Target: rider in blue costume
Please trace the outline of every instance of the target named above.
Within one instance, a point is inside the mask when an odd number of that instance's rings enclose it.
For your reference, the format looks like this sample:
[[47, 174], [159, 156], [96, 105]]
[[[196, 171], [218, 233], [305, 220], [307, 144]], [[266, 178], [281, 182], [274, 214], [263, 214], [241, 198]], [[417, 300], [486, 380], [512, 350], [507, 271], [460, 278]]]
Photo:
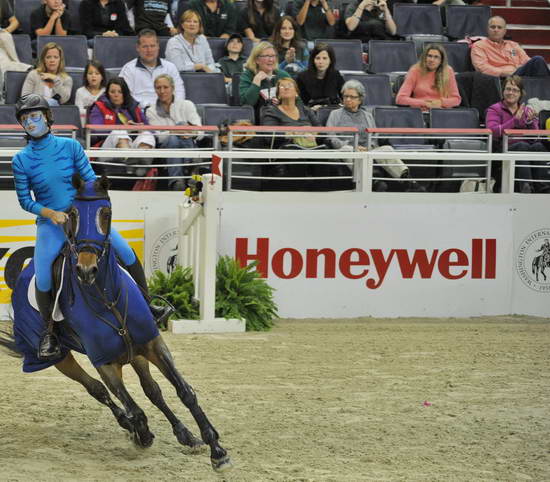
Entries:
[[[60, 351], [59, 341], [55, 332], [52, 317], [54, 298], [52, 291], [52, 264], [60, 252], [65, 240], [65, 235], [60, 225], [66, 222], [68, 218], [66, 211], [72, 204], [76, 191], [72, 184], [72, 175], [77, 172], [86, 181], [94, 180], [96, 176], [87, 157], [80, 144], [72, 139], [54, 136], [50, 131], [53, 120], [52, 112], [45, 98], [36, 94], [30, 94], [21, 98], [16, 105], [16, 117], [28, 136], [29, 144], [13, 157], [12, 164], [16, 191], [20, 205], [24, 210], [37, 215], [37, 234], [34, 257], [36, 280], [36, 298], [40, 313], [45, 322], [46, 328], [38, 349], [38, 357], [46, 360], [59, 357]], [[143, 269], [138, 258], [125, 240], [115, 229], [111, 227], [110, 240], [119, 258], [148, 299], [147, 285]], [[171, 313], [170, 308], [162, 308], [150, 305], [152, 313], [159, 322], [166, 320]]]

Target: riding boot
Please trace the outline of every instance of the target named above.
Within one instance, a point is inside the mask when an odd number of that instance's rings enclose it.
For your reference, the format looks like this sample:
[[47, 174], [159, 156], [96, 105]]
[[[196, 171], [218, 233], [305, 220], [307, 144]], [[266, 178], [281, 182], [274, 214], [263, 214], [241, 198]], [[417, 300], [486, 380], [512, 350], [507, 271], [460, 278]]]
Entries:
[[52, 360], [61, 357], [61, 346], [57, 335], [55, 332], [55, 323], [52, 316], [54, 305], [54, 301], [51, 290], [49, 291], [41, 291], [36, 287], [36, 298], [40, 314], [46, 326], [46, 329], [40, 340], [37, 354], [39, 359], [46, 360]]
[[138, 258], [136, 256], [136, 261], [131, 265], [126, 265], [126, 269], [131, 276], [140, 288], [149, 306], [150, 310], [154, 317], [158, 326], [166, 326], [168, 320], [170, 316], [174, 311], [172, 307], [168, 306], [157, 306], [153, 304], [149, 292], [143, 268]]

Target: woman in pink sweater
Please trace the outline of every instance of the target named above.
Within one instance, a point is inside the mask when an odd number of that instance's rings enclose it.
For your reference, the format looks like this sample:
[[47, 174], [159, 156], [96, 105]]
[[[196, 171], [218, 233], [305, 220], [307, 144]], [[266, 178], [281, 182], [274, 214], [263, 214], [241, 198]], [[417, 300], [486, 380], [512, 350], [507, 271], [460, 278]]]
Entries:
[[430, 43], [424, 50], [418, 62], [410, 68], [396, 98], [396, 104], [414, 107], [419, 107], [424, 111], [434, 108], [450, 108], [458, 106], [461, 101], [453, 69], [448, 65], [446, 52], [442, 46]]

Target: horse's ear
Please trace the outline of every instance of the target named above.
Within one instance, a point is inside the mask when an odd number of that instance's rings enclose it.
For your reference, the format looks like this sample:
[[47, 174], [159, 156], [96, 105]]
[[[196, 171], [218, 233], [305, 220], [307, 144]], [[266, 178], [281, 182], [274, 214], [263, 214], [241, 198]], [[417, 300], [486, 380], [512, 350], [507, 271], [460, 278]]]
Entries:
[[102, 189], [107, 193], [110, 187], [110, 182], [108, 178], [105, 174], [102, 174], [101, 178], [99, 180], [99, 184]]
[[81, 177], [79, 173], [77, 172], [78, 173], [74, 173], [72, 177], [72, 184], [74, 188], [75, 188], [78, 192], [83, 185], [84, 185], [84, 181]]

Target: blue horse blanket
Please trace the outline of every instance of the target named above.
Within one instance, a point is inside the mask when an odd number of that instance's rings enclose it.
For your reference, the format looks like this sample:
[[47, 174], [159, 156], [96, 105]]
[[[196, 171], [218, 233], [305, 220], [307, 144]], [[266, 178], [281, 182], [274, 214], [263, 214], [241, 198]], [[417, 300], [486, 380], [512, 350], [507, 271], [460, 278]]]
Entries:
[[[79, 283], [70, 262], [65, 263], [63, 285], [59, 299], [60, 307], [66, 320], [57, 327], [63, 352], [58, 360], [43, 361], [36, 356], [41, 335], [45, 329], [45, 325], [38, 311], [31, 306], [27, 296], [29, 285], [34, 275], [34, 263], [32, 262], [23, 270], [18, 279], [12, 297], [12, 302], [14, 313], [14, 334], [17, 347], [24, 356], [23, 372], [34, 372], [47, 368], [61, 361], [71, 349], [87, 355], [95, 368], [110, 362], [126, 352], [126, 344], [115, 328], [120, 328], [120, 324], [116, 317], [100, 300], [100, 290], [107, 300], [113, 301], [115, 307], [127, 321], [127, 329], [134, 344], [145, 344], [159, 335], [158, 328], [147, 304], [139, 288], [127, 272], [118, 265], [112, 249], [100, 261], [96, 286], [84, 286]], [[77, 333], [80, 340], [76, 340], [71, 331], [64, 328], [65, 322]]]

